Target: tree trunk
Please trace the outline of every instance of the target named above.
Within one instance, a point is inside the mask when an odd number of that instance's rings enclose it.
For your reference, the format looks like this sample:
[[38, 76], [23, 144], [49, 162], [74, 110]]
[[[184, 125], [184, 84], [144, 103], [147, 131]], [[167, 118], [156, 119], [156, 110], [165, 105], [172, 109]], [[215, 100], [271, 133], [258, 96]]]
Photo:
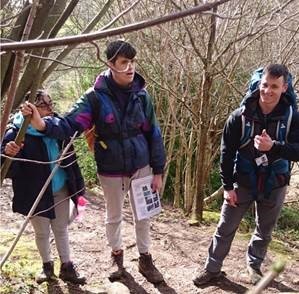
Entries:
[[191, 131], [189, 138], [189, 148], [186, 153], [185, 175], [184, 180], [184, 208], [187, 214], [191, 212], [194, 193], [193, 195], [194, 189], [192, 177], [192, 147], [194, 143], [194, 131]]
[[[33, 30], [29, 37], [32, 39], [38, 37], [42, 33], [41, 38], [46, 39], [49, 37], [49, 34], [55, 23], [62, 12], [64, 8], [66, 0], [62, 0], [56, 1], [54, 6], [54, 1], [42, 0], [42, 4], [37, 13], [37, 18], [34, 22], [33, 26]], [[40, 60], [34, 57], [30, 57], [27, 63], [27, 65], [20, 81], [17, 91], [13, 108], [15, 108], [21, 103], [23, 98], [26, 93], [30, 89], [33, 82], [36, 78], [34, 74], [31, 73], [37, 73]], [[43, 56], [43, 48], [39, 48], [32, 50], [31, 54], [38, 56]], [[49, 14], [51, 17], [47, 17]]]
[[[211, 96], [210, 92], [212, 85], [213, 80], [212, 78], [211, 69], [213, 50], [214, 45], [215, 41], [216, 31], [216, 18], [214, 14], [210, 18], [210, 33], [205, 62], [203, 74], [202, 93], [200, 104], [200, 113], [199, 136], [197, 144], [196, 169], [196, 191], [193, 203], [191, 219], [191, 224], [197, 224], [202, 221], [203, 209], [203, 203], [205, 191], [205, 187], [208, 179], [208, 174], [210, 162], [210, 157], [208, 152], [210, 143], [210, 131], [209, 129], [211, 117], [210, 118], [211, 108]], [[213, 11], [215, 14], [218, 10], [214, 7]]]
[[[0, 55], [1, 75], [0, 74], [1, 82], [1, 98], [5, 97], [6, 94], [9, 86], [12, 75], [13, 66], [15, 58], [15, 54], [10, 51], [5, 54]], [[25, 13], [21, 13], [17, 19], [15, 24], [11, 32], [7, 38], [11, 40], [18, 41], [22, 38], [23, 31], [30, 11], [30, 9], [26, 9]], [[27, 7], [29, 6], [29, 0], [25, 2], [23, 10]]]
[[[13, 70], [13, 77], [10, 84], [8, 96], [5, 105], [3, 115], [1, 119], [1, 145], [2, 141], [5, 131], [5, 130], [12, 107], [14, 100], [15, 95], [18, 82], [19, 73], [23, 65], [24, 57], [24, 51], [18, 51]], [[40, 0], [34, 0], [32, 5], [24, 30], [22, 37], [22, 41], [26, 41], [31, 31], [32, 25], [37, 11], [37, 7]], [[11, 163], [11, 160], [7, 159], [1, 167], [1, 185], [6, 175]], [[24, 132], [25, 132], [30, 120], [30, 117], [26, 117], [28, 122], [26, 127], [24, 122], [19, 132], [22, 130], [24, 124]], [[18, 142], [17, 137], [15, 141], [20, 147], [21, 142], [23, 141], [24, 135]], [[34, 97], [32, 93], [30, 97]]]

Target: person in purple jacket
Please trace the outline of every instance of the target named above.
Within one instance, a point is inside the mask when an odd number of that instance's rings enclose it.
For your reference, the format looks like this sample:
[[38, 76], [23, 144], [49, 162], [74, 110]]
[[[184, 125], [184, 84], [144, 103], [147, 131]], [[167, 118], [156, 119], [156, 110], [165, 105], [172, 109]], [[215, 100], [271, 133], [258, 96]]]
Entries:
[[[162, 275], [154, 265], [150, 251], [150, 219], [137, 220], [136, 209], [133, 202], [131, 184], [132, 180], [144, 177], [153, 174], [152, 191], [159, 191], [162, 186], [162, 177], [166, 159], [164, 147], [160, 129], [156, 117], [151, 98], [145, 88], [145, 82], [142, 76], [135, 71], [136, 63], [136, 50], [130, 43], [119, 40], [110, 43], [107, 47], [106, 53], [109, 69], [97, 77], [94, 87], [86, 92], [76, 103], [71, 110], [64, 118], [51, 118], [41, 119], [34, 106], [30, 104], [24, 105], [23, 114], [32, 114], [31, 124], [38, 130], [61, 139], [71, 136], [75, 131], [81, 133], [85, 130], [90, 129], [95, 122], [96, 129], [96, 139], [94, 143], [94, 153], [99, 179], [104, 192], [104, 196], [106, 203], [106, 232], [115, 268], [109, 278], [112, 281], [120, 279], [124, 274], [123, 256], [121, 227], [122, 219], [122, 210], [125, 196], [129, 191], [131, 205], [134, 216], [136, 239], [137, 247], [140, 255], [139, 260], [139, 271], [152, 283], [159, 283], [164, 280]], [[95, 96], [98, 107], [95, 107], [89, 98], [91, 92]]]

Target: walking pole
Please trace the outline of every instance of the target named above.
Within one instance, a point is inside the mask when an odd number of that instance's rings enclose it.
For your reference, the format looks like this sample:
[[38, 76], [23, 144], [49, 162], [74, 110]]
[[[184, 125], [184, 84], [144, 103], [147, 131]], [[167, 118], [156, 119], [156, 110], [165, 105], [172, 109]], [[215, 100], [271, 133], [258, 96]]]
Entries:
[[247, 294], [260, 294], [271, 282], [272, 281], [284, 270], [286, 262], [282, 260], [279, 260], [273, 264], [271, 270], [264, 275], [262, 279], [258, 282], [256, 286], [255, 286], [249, 291], [245, 293]]
[[[2, 267], [12, 252], [17, 243], [21, 236], [28, 223], [30, 218], [33, 214], [38, 204], [44, 193], [55, 173], [60, 165], [60, 161], [58, 161], [55, 165], [52, 171], [41, 190], [34, 203], [21, 227], [21, 228], [15, 239], [13, 243], [2, 259], [0, 265], [0, 270], [2, 270]], [[77, 131], [71, 138], [70, 142], [67, 145], [64, 149], [59, 158], [60, 159], [64, 157], [68, 150], [71, 146], [77, 134]]]

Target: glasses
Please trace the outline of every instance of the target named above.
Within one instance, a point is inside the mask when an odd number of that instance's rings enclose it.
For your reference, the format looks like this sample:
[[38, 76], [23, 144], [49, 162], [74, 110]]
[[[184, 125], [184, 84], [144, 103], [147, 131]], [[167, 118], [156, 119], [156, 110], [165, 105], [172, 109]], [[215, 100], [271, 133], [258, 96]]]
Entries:
[[125, 58], [121, 58], [117, 60], [116, 63], [113, 64], [112, 69], [116, 71], [117, 72], [125, 72], [129, 70], [131, 68], [135, 68], [137, 62], [135, 58], [131, 59]]
[[55, 103], [51, 101], [52, 102], [46, 103], [47, 102], [42, 102], [35, 104], [36, 107], [47, 110], [51, 110], [55, 107]]

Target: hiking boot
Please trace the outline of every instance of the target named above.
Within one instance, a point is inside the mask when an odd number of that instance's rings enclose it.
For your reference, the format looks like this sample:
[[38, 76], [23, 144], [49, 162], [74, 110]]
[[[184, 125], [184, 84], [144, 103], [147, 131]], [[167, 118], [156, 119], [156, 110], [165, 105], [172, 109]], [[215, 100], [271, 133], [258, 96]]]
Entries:
[[116, 252], [112, 251], [111, 253], [112, 265], [114, 269], [114, 271], [109, 275], [108, 279], [112, 282], [119, 280], [124, 276], [125, 269], [123, 265], [123, 257], [124, 255], [123, 250], [119, 250]]
[[254, 285], [258, 283], [261, 279], [263, 276], [263, 275], [260, 269], [258, 269], [254, 268], [249, 265], [247, 267], [248, 275], [252, 284]]
[[61, 265], [59, 277], [59, 278], [66, 282], [70, 282], [74, 284], [78, 284], [83, 285], [86, 283], [86, 278], [80, 275], [77, 271], [73, 263], [70, 261], [71, 262], [63, 263]]
[[54, 273], [54, 265], [53, 261], [50, 261], [46, 263], [43, 263], [42, 271], [36, 277], [36, 281], [38, 284], [42, 283], [46, 281], [54, 280], [56, 277]]
[[222, 274], [221, 271], [217, 272], [211, 272], [207, 270], [205, 270], [201, 272], [198, 277], [196, 277], [193, 281], [194, 285], [198, 287], [202, 285], [206, 284], [220, 277], [221, 277]]
[[164, 281], [164, 279], [162, 275], [158, 270], [153, 263], [152, 257], [151, 254], [140, 254], [139, 261], [139, 271], [150, 283], [157, 284], [163, 281]]

